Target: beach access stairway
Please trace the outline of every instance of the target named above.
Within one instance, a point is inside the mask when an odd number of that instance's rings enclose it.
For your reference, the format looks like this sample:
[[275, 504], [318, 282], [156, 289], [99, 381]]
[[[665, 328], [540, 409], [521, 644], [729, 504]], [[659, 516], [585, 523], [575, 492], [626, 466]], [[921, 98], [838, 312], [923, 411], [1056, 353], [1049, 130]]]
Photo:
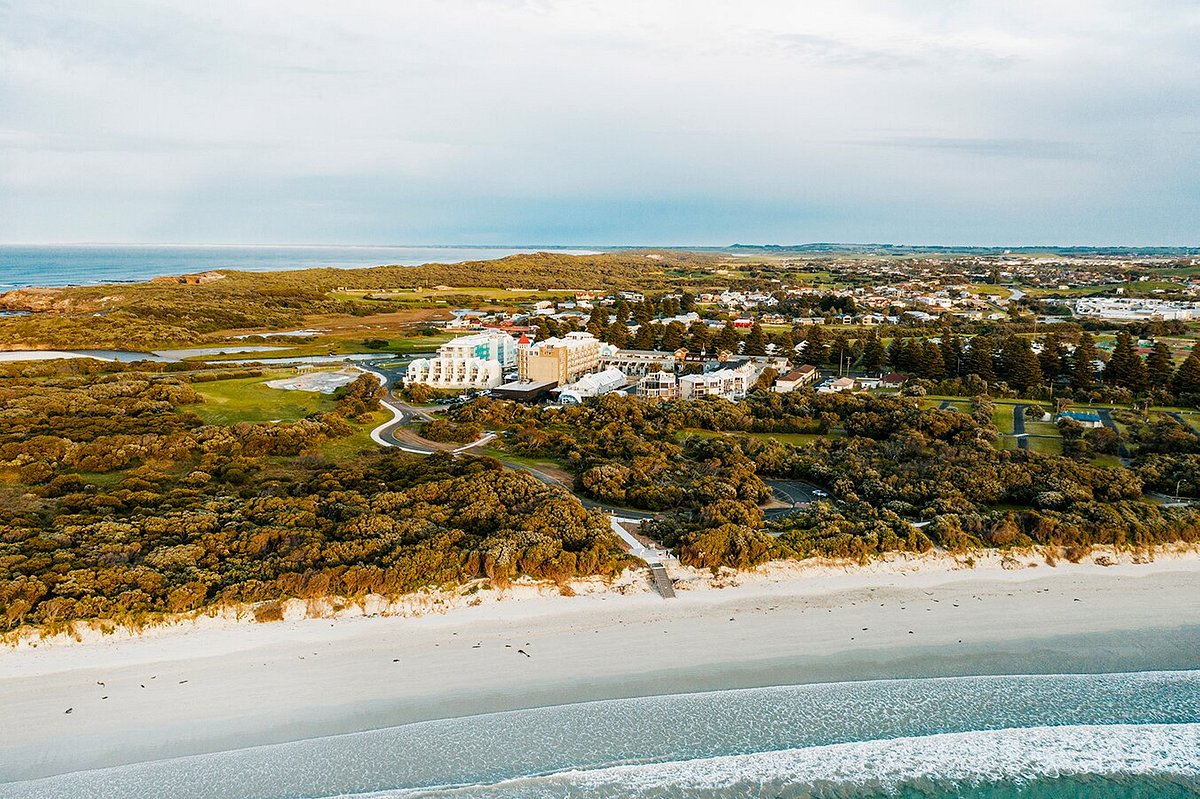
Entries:
[[663, 559], [671, 559], [670, 553], [653, 550], [645, 546], [622, 526], [622, 522], [638, 524], [639, 520], [623, 519], [610, 514], [610, 524], [614, 533], [629, 546], [631, 554], [645, 561], [650, 568], [652, 581], [656, 591], [664, 598], [674, 598], [675, 594], [672, 583], [663, 563]]
[[660, 563], [654, 563], [649, 565], [654, 586], [656, 590], [664, 599], [675, 597], [675, 593], [673, 588], [673, 584], [668, 575], [664, 566]]

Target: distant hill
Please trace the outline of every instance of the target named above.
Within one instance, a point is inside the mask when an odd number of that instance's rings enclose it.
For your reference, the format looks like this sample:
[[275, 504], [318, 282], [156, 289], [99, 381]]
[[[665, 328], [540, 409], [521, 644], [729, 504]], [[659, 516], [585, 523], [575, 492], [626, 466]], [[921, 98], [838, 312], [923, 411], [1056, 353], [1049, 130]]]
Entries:
[[773, 255], [814, 255], [825, 254], [902, 256], [907, 255], [981, 255], [988, 256], [1007, 255], [1052, 255], [1082, 257], [1092, 256], [1103, 257], [1187, 257], [1200, 255], [1200, 247], [1101, 247], [1048, 245], [1044, 246], [991, 247], [963, 246], [875, 244], [823, 243], [807, 243], [790, 245], [756, 245], [734, 244], [728, 247], [700, 248], [679, 248], [694, 251]]

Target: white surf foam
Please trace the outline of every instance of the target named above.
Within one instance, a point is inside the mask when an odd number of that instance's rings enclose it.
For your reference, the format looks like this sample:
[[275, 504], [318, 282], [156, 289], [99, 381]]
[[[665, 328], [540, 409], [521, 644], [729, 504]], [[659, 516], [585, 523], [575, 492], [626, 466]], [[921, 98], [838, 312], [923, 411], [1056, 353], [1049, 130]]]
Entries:
[[355, 799], [372, 799], [450, 796], [595, 797], [772, 795], [779, 789], [807, 788], [820, 794], [823, 789], [873, 789], [888, 791], [915, 784], [980, 784], [988, 782], [1027, 782], [1039, 778], [1086, 775], [1122, 776], [1161, 775], [1200, 782], [1200, 724], [1164, 724], [1043, 727], [946, 734], [828, 745], [772, 752], [714, 757], [685, 761], [615, 766], [586, 771], [574, 770], [505, 781], [492, 785], [462, 786], [356, 795]]

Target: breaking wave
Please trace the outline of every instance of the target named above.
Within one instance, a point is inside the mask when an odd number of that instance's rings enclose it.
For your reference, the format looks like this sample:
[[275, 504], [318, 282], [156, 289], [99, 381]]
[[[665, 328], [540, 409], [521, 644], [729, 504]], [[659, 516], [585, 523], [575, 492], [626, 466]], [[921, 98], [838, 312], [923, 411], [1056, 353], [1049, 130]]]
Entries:
[[1089, 784], [1088, 796], [1130, 795], [1143, 789], [1156, 796], [1193, 795], [1200, 790], [1200, 724], [1041, 727], [946, 734], [828, 745], [761, 753], [723, 756], [684, 761], [615, 766], [590, 770], [570, 770], [547, 775], [506, 780], [495, 784], [451, 787], [370, 794], [371, 799], [454, 797], [519, 797], [523, 799], [611, 797], [696, 797], [850, 797], [883, 795], [956, 796], [974, 787], [992, 795], [1006, 787], [1017, 794], [1037, 792], [1039, 786], [1053, 785], [1056, 796], [1071, 782]]

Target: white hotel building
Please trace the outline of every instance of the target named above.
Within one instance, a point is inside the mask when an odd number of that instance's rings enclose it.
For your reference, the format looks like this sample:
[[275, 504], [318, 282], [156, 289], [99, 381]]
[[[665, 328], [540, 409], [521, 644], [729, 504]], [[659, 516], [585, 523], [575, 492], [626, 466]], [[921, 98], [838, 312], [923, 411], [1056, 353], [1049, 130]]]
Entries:
[[501, 331], [491, 330], [454, 339], [441, 346], [435, 358], [413, 360], [408, 367], [406, 374], [406, 382], [412, 384], [422, 384], [441, 389], [481, 389], [492, 388], [502, 383], [504, 371], [516, 365], [518, 344], [511, 336]]

